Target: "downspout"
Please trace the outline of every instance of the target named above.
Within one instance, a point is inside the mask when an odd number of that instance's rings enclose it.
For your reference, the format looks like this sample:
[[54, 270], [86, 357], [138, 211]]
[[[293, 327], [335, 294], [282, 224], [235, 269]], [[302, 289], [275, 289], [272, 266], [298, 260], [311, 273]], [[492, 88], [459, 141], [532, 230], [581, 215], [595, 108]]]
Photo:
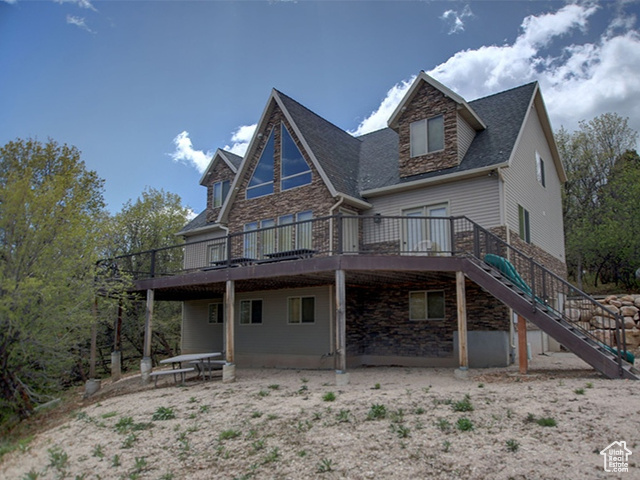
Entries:
[[[329, 229], [330, 229], [329, 234], [329, 248], [330, 252], [333, 252], [333, 242], [334, 234], [333, 236], [334, 224], [334, 218], [331, 218]], [[335, 210], [341, 206], [344, 202], [345, 198], [341, 195], [336, 195], [339, 199], [335, 205], [330, 208], [329, 212], [331, 217], [335, 214]]]

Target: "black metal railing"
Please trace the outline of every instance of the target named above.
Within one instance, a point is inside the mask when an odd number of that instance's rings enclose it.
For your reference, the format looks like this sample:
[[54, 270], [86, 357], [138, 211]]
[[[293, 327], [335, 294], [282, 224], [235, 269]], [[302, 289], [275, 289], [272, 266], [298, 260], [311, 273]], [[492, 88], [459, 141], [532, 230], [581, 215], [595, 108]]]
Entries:
[[[616, 312], [598, 302], [534, 259], [535, 251], [527, 253], [523, 250], [535, 248], [521, 241], [518, 248], [507, 242], [505, 226], [489, 230], [464, 217], [388, 216], [352, 216], [339, 214], [314, 219], [231, 233], [225, 236], [145, 251], [101, 261], [102, 266], [108, 265], [111, 275], [126, 275], [135, 280], [184, 274], [196, 271], [219, 269], [327, 256], [355, 254], [380, 255], [462, 256], [485, 262], [493, 256], [505, 259], [513, 266], [516, 273], [515, 286], [522, 289], [530, 301], [532, 311], [539, 309], [567, 322], [576, 330], [599, 345], [603, 345], [616, 355], [621, 369], [626, 343], [623, 318]], [[589, 325], [598, 326], [594, 331]]]

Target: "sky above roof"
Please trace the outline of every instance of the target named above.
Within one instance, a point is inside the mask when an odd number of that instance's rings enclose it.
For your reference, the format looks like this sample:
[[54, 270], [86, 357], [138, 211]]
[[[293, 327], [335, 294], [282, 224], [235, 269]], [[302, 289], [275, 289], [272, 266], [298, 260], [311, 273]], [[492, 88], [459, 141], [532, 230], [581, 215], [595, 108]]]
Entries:
[[111, 212], [118, 212], [126, 201], [137, 199], [147, 186], [176, 193], [197, 213], [206, 207], [206, 190], [198, 183], [217, 147], [243, 154], [273, 88], [278, 89], [341, 128], [357, 135], [383, 128], [414, 77], [423, 70], [468, 101], [533, 81], [539, 82], [554, 129], [575, 129], [579, 122], [610, 111], [629, 118], [631, 127], [640, 132], [640, 4], [637, 0], [570, 3], [562, 1], [427, 1], [423, 2], [347, 1], [119, 1], [61, 0], [50, 1], [0, 0], [0, 145], [17, 138], [51, 139], [79, 147], [87, 166], [105, 180], [105, 198]]

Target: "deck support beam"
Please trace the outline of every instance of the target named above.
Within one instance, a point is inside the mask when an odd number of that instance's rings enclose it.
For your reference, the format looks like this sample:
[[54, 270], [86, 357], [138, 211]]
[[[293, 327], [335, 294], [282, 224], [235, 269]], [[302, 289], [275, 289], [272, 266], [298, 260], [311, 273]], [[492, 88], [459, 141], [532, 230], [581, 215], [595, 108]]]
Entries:
[[336, 372], [336, 381], [337, 385], [345, 385], [349, 383], [348, 375], [346, 372], [346, 295], [345, 274], [344, 270], [339, 269], [335, 271], [335, 282], [336, 286], [335, 291], [335, 316], [336, 326], [335, 330], [336, 338], [336, 360], [335, 364]]
[[467, 320], [466, 298], [465, 277], [464, 273], [461, 271], [456, 271], [456, 278], [457, 310], [458, 333], [459, 355], [459, 366], [461, 370], [467, 370], [469, 365], [468, 358]]
[[226, 383], [234, 382], [236, 378], [235, 373], [235, 348], [234, 321], [235, 315], [234, 311], [235, 301], [235, 282], [232, 280], [226, 280], [225, 299], [225, 317], [224, 321], [225, 331], [225, 358], [226, 362], [223, 366], [223, 382]]
[[143, 384], [148, 384], [150, 381], [150, 374], [152, 370], [151, 348], [152, 338], [153, 311], [154, 307], [154, 289], [147, 289], [145, 325], [144, 332], [143, 355], [141, 362], [141, 378]]
[[517, 319], [518, 345], [519, 369], [519, 373], [525, 376], [528, 372], [528, 355], [527, 334], [526, 319], [518, 314]]

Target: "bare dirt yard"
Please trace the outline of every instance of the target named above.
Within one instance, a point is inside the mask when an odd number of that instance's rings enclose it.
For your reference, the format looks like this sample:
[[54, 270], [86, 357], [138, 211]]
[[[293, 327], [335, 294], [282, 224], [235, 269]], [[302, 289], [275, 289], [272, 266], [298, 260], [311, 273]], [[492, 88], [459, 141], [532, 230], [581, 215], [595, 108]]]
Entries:
[[[72, 406], [22, 448], [4, 456], [0, 465], [0, 479], [232, 479], [236, 478], [269, 479], [341, 478], [358, 479], [640, 479], [640, 382], [605, 379], [573, 355], [564, 353], [533, 357], [529, 375], [520, 376], [515, 368], [470, 370], [466, 379], [458, 378], [451, 369], [395, 368], [362, 368], [350, 370], [350, 385], [337, 388], [333, 371], [238, 369], [236, 383], [224, 384], [218, 379], [203, 382], [191, 380], [181, 388], [164, 379], [157, 388], [141, 388], [139, 377], [131, 377], [112, 384], [105, 381], [100, 392], [85, 401], [80, 391]], [[625, 441], [631, 452], [628, 473], [605, 473], [602, 450], [614, 441]]]

